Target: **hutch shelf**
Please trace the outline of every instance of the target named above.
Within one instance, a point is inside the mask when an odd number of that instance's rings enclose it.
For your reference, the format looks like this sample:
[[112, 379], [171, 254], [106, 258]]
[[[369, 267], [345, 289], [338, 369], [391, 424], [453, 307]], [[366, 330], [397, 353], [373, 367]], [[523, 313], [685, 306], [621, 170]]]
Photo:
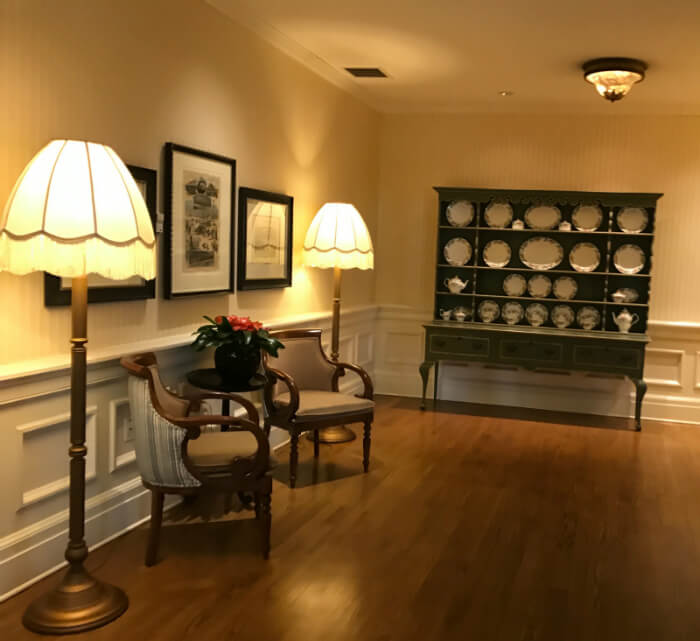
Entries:
[[437, 187], [438, 203], [434, 320], [425, 325], [425, 356], [420, 368], [423, 386], [422, 409], [425, 403], [429, 372], [435, 366], [434, 397], [437, 401], [438, 368], [441, 361], [494, 363], [536, 370], [603, 372], [627, 376], [636, 386], [635, 427], [641, 429], [641, 406], [646, 389], [643, 374], [650, 291], [652, 249], [657, 201], [662, 194], [649, 194], [482, 189]]

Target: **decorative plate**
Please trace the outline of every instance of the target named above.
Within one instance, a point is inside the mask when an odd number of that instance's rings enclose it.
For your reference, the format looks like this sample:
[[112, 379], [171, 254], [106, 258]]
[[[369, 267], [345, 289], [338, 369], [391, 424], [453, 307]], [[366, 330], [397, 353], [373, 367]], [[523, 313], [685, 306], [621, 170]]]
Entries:
[[630, 288], [620, 288], [614, 293], [616, 294], [618, 293], [622, 295], [620, 302], [623, 303], [632, 303], [636, 302], [639, 298], [639, 294], [636, 289]]
[[589, 242], [583, 242], [575, 245], [572, 249], [569, 255], [569, 261], [572, 267], [577, 271], [586, 273], [594, 271], [599, 265], [601, 256], [598, 248], [593, 244]]
[[572, 300], [576, 295], [578, 288], [576, 280], [568, 276], [563, 276], [555, 279], [553, 286], [553, 293], [558, 299], [565, 300]]
[[513, 217], [513, 211], [511, 206], [509, 203], [501, 201], [492, 201], [486, 208], [484, 215], [487, 226], [495, 228], [504, 228], [510, 225]]
[[615, 252], [613, 256], [613, 262], [616, 269], [623, 274], [636, 274], [643, 270], [646, 263], [646, 257], [644, 252], [639, 246], [632, 244], [626, 244], [619, 247]]
[[577, 230], [587, 232], [597, 231], [603, 220], [603, 213], [600, 207], [596, 205], [578, 205], [575, 209], [572, 215], [572, 221]]
[[538, 274], [533, 276], [528, 280], [527, 287], [529, 295], [536, 298], [544, 298], [548, 297], [552, 289], [552, 283], [550, 279], [543, 274]]
[[488, 323], [492, 322], [498, 319], [500, 312], [499, 304], [494, 301], [489, 299], [481, 302], [478, 308], [479, 316], [483, 322]]
[[635, 207], [625, 207], [618, 212], [617, 217], [617, 223], [620, 230], [626, 233], [642, 233], [648, 224], [648, 215], [646, 209]]
[[457, 237], [449, 240], [446, 244], [443, 251], [447, 263], [454, 266], [461, 266], [467, 264], [471, 258], [472, 254], [472, 246], [465, 238]]
[[503, 282], [503, 290], [506, 295], [519, 297], [523, 295], [527, 289], [527, 283], [525, 277], [520, 274], [515, 273], [507, 276]]
[[561, 329], [567, 328], [574, 322], [575, 316], [573, 309], [568, 305], [556, 305], [552, 310], [551, 317], [553, 324], [557, 327]]
[[599, 324], [601, 319], [600, 312], [595, 307], [585, 306], [580, 308], [576, 316], [577, 323], [582, 328], [586, 330], [594, 330]]
[[528, 208], [525, 213], [524, 218], [525, 222], [529, 228], [537, 230], [548, 230], [556, 228], [561, 221], [561, 213], [559, 209], [552, 205], [536, 205]]
[[483, 258], [485, 263], [490, 267], [500, 268], [505, 266], [510, 262], [511, 256], [511, 250], [509, 245], [503, 240], [492, 240], [485, 245], [483, 252]]
[[548, 311], [546, 307], [540, 303], [532, 303], [526, 309], [526, 317], [531, 326], [538, 327], [547, 321], [548, 317]]
[[519, 323], [524, 318], [524, 311], [523, 307], [520, 303], [511, 301], [506, 303], [503, 305], [501, 315], [507, 324], [512, 325]]
[[563, 259], [563, 249], [560, 243], [550, 237], [538, 236], [527, 240], [520, 246], [519, 253], [520, 260], [528, 267], [535, 270], [548, 270], [557, 267]]
[[463, 200], [450, 202], [446, 210], [446, 217], [448, 222], [455, 227], [466, 227], [471, 223], [474, 217], [474, 206], [471, 202]]

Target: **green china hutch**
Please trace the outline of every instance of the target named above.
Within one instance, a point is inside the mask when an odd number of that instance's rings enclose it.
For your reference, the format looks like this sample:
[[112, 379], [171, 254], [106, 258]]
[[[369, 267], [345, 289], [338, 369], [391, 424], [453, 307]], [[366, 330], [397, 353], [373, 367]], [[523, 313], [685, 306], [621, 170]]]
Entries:
[[435, 400], [440, 361], [489, 363], [549, 371], [586, 371], [627, 376], [636, 386], [635, 429], [641, 429], [641, 407], [646, 388], [643, 376], [650, 289], [650, 275], [656, 204], [661, 194], [645, 194], [436, 187], [438, 202], [434, 319], [425, 325], [425, 356], [420, 368], [423, 386], [422, 408], [425, 404], [429, 372], [435, 366]]

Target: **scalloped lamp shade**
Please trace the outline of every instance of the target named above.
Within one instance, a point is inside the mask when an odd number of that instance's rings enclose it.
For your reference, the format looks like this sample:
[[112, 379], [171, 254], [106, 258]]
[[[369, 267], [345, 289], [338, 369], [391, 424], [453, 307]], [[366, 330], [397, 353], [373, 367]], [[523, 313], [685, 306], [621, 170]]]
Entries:
[[150, 216], [140, 191], [126, 166], [111, 148], [100, 144], [69, 140], [54, 140], [36, 154], [17, 181], [0, 218], [0, 269], [20, 275], [42, 270], [63, 277], [75, 277], [95, 273], [111, 279], [124, 279], [136, 275], [149, 279], [155, 278], [156, 268], [156, 243]]
[[322, 268], [360, 269], [362, 270], [373, 269], [374, 263], [373, 246], [369, 231], [361, 215], [351, 203], [325, 203], [313, 219], [307, 232], [304, 244], [303, 261], [305, 265]]

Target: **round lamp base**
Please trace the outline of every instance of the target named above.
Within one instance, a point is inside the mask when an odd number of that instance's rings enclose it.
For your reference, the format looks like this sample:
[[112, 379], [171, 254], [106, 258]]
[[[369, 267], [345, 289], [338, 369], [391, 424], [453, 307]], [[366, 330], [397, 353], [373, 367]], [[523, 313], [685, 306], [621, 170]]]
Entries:
[[77, 633], [100, 627], [112, 621], [125, 612], [128, 607], [128, 598], [121, 589], [94, 579], [87, 571], [80, 567], [69, 569], [61, 583], [51, 591], [39, 597], [26, 610], [23, 617], [23, 624], [29, 629], [38, 633], [55, 635]]
[[[319, 436], [319, 442], [327, 444], [333, 444], [349, 442], [355, 439], [356, 435], [352, 430], [345, 426], [336, 426], [318, 430]], [[312, 431], [307, 433], [307, 439], [313, 441], [314, 439], [314, 433]]]

